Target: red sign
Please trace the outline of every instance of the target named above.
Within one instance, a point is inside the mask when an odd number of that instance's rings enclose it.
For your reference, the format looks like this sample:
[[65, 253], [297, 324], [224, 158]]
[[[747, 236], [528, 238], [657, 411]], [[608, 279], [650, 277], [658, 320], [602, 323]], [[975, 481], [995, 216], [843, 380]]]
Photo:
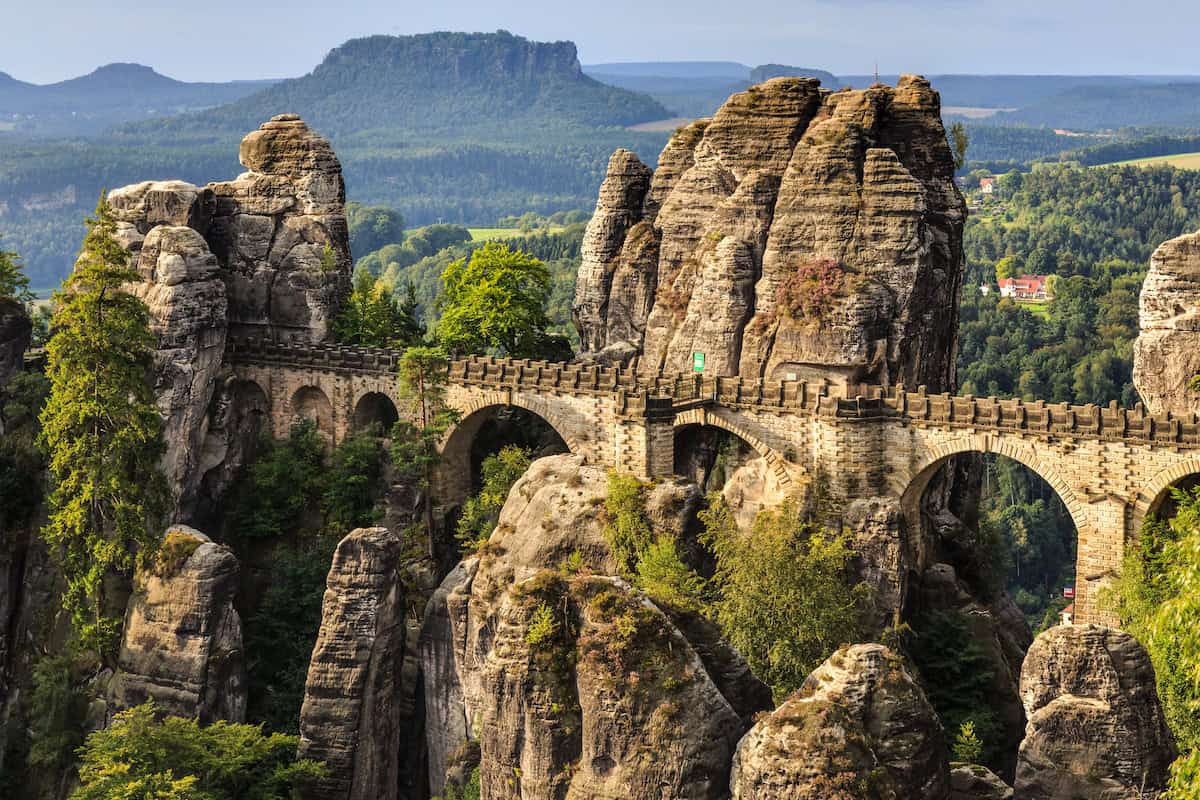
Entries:
[[1063, 598], [1075, 598], [1075, 589], [1072, 587], [1068, 587], [1063, 589]]

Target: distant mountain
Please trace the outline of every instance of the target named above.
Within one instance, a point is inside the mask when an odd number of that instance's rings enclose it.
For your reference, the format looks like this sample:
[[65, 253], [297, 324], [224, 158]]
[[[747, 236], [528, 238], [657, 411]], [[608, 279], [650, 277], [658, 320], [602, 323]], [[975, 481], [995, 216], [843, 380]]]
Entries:
[[[1150, 82], [1126, 76], [1001, 75], [947, 75], [926, 75], [940, 94], [944, 106], [1019, 109], [1055, 96], [1089, 87], [1136, 86], [1145, 85]], [[843, 75], [840, 80], [851, 86], [858, 87], [868, 86], [876, 80], [874, 75]], [[894, 85], [899, 75], [879, 75], [880, 82]]]
[[333, 50], [309, 75], [279, 83], [222, 108], [140, 128], [141, 132], [159, 129], [245, 131], [278, 112], [298, 113], [324, 134], [335, 137], [383, 128], [414, 132], [454, 134], [526, 125], [626, 126], [671, 116], [666, 109], [649, 97], [602, 83], [584, 75], [572, 42], [540, 43], [502, 31], [495, 33], [437, 33], [408, 36], [375, 36], [351, 40]]
[[1200, 82], [1159, 84], [1114, 82], [1108, 84], [1081, 86], [1055, 94], [1011, 113], [999, 114], [988, 120], [1000, 124], [1019, 124], [1081, 130], [1100, 130], [1150, 126], [1175, 129], [1200, 129]]
[[701, 117], [711, 115], [732, 94], [773, 77], [798, 75], [818, 77], [826, 87], [835, 88], [842, 85], [834, 75], [826, 71], [775, 64], [764, 65], [752, 68], [735, 62], [638, 62], [597, 64], [584, 67], [584, 71], [592, 77], [607, 84], [647, 94], [671, 111], [674, 117]]
[[837, 88], [841, 85], [839, 79], [831, 73], [823, 70], [777, 64], [769, 64], [755, 67], [748, 78], [753, 85], [777, 77], [790, 76], [813, 77], [818, 78], [825, 88]]
[[700, 79], [727, 78], [731, 80], [744, 80], [750, 77], [751, 67], [737, 62], [717, 61], [673, 61], [671, 62], [614, 62], [584, 65], [583, 69], [586, 74], [601, 74], [615, 76], [651, 76], [663, 78]]
[[12, 120], [15, 132], [33, 136], [83, 136], [94, 135], [114, 125], [211, 107], [230, 102], [269, 85], [272, 81], [249, 81], [225, 83], [188, 83], [169, 78], [144, 65], [128, 63], [117, 63], [100, 67], [87, 75], [47, 85], [36, 85], [20, 81], [0, 72], [0, 121]]

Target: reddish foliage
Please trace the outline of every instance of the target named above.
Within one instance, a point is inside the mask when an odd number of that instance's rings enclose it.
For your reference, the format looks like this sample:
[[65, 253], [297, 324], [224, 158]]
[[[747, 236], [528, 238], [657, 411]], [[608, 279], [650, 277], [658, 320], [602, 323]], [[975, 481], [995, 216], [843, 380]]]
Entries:
[[834, 298], [841, 292], [844, 284], [844, 275], [840, 263], [834, 259], [820, 259], [802, 264], [778, 287], [776, 295], [777, 309], [794, 319], [820, 319], [831, 306]]

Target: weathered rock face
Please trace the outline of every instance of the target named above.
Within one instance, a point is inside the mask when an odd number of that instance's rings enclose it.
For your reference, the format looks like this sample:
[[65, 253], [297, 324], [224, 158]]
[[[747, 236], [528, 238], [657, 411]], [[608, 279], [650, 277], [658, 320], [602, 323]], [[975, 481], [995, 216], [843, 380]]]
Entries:
[[1200, 412], [1200, 395], [1188, 388], [1189, 381], [1200, 372], [1200, 233], [1180, 237], [1162, 244], [1152, 256], [1151, 265], [1140, 294], [1139, 336], [1135, 343], [1133, 377], [1138, 392], [1151, 413], [1173, 412], [1184, 416]]
[[176, 519], [190, 519], [201, 475], [202, 443], [207, 431], [207, 413], [223, 358], [226, 339], [226, 289], [218, 274], [218, 262], [199, 233], [190, 227], [163, 224], [154, 227], [140, 244], [137, 265], [143, 280], [132, 287], [132, 292], [143, 299], [149, 308], [151, 327], [157, 338], [154, 373], [157, 402], [165, 423], [163, 432], [166, 450], [161, 464], [173, 494], [173, 513]]
[[300, 721], [300, 755], [325, 762], [330, 774], [313, 789], [310, 796], [322, 800], [394, 800], [399, 792], [400, 712], [399, 686], [404, 654], [404, 593], [399, 570], [403, 548], [399, 538], [384, 527], [354, 530], [339, 543], [328, 575], [321, 626], [310, 663]]
[[866, 796], [899, 800], [945, 800], [949, 790], [949, 773], [943, 731], [933, 709], [901, 658], [881, 645], [858, 645], [837, 652], [811, 674], [802, 689], [753, 727], [737, 747], [731, 782], [733, 800], [850, 800]]
[[712, 119], [679, 130], [661, 155], [659, 169], [647, 183], [647, 169], [626, 151], [614, 155], [589, 232], [576, 295], [576, 320], [587, 357], [626, 362], [640, 354], [639, 369], [646, 373], [691, 371], [693, 351], [706, 353], [705, 373], [769, 379], [831, 377], [950, 388], [966, 207], [953, 181], [954, 164], [941, 122], [939, 97], [922, 77], [904, 76], [897, 86], [831, 93], [809, 78], [778, 78], [731, 97]]
[[[423, 669], [427, 679], [439, 677], [429, 709], [431, 772], [446, 766], [447, 753], [459, 746], [443, 731], [478, 737], [482, 797], [544, 798], [720, 798], [727, 794], [729, 759], [749, 717], [769, 703], [769, 691], [750, 676], [741, 659], [698, 621], [678, 622], [614, 575], [617, 566], [605, 540], [600, 513], [608, 480], [603, 470], [584, 466], [580, 457], [567, 455], [539, 459], [513, 487], [489, 545], [479, 559], [448, 580], [426, 621]], [[668, 482], [658, 484], [647, 498], [647, 515], [660, 532], [682, 532], [698, 498], [695, 487]], [[560, 565], [577, 562], [578, 572]]]
[[158, 564], [151, 572], [139, 575], [139, 588], [128, 608], [117, 672], [111, 685], [110, 714], [153, 699], [162, 710], [173, 715], [198, 718], [203, 724], [223, 719], [239, 723], [245, 718], [246, 696], [241, 621], [233, 604], [238, 582], [238, 562], [230, 551], [196, 530], [179, 525], [168, 530]]
[[15, 301], [0, 300], [0, 389], [2, 389], [23, 366], [24, 353], [29, 348], [31, 340], [32, 323], [23, 306]]
[[1057, 626], [1038, 636], [1029, 650], [1021, 675], [1021, 695], [1028, 718], [1026, 736], [1021, 745], [1015, 783], [1015, 796], [1024, 800], [1130, 800], [1157, 797], [1167, 784], [1169, 765], [1177, 753], [1155, 691], [1155, 675], [1148, 654], [1134, 638], [1123, 632], [1099, 626]]
[[1014, 794], [1013, 789], [1006, 784], [997, 776], [985, 767], [971, 764], [953, 764], [951, 771], [949, 800], [1013, 800]]
[[144, 182], [113, 191], [108, 198], [122, 224], [121, 238], [132, 251], [158, 225], [191, 227], [203, 237], [216, 260], [227, 289], [229, 322], [233, 332], [319, 342], [327, 337], [342, 298], [348, 292], [352, 266], [344, 208], [345, 192], [340, 165], [328, 141], [313, 132], [298, 116], [286, 114], [274, 117], [243, 139], [240, 161], [249, 171], [234, 180], [197, 187], [181, 181]]

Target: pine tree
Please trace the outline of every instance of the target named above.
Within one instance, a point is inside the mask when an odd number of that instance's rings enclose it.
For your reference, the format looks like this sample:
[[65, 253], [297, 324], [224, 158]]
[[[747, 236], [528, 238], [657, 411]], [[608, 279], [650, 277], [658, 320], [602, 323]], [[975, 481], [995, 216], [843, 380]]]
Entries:
[[11, 300], [24, 304], [29, 302], [35, 298], [29, 289], [29, 280], [23, 271], [20, 259], [17, 253], [0, 249], [0, 300]]
[[64, 600], [84, 645], [107, 656], [119, 640], [120, 623], [106, 584], [114, 577], [128, 581], [135, 566], [155, 553], [166, 492], [158, 463], [163, 449], [161, 420], [148, 379], [155, 344], [146, 304], [122, 288], [139, 277], [128, 265], [128, 254], [115, 239], [116, 221], [103, 198], [91, 219], [75, 269], [56, 296], [55, 333], [47, 348], [50, 396], [40, 418], [54, 486], [49, 502], [50, 517], [41, 534], [60, 557], [67, 584]]

